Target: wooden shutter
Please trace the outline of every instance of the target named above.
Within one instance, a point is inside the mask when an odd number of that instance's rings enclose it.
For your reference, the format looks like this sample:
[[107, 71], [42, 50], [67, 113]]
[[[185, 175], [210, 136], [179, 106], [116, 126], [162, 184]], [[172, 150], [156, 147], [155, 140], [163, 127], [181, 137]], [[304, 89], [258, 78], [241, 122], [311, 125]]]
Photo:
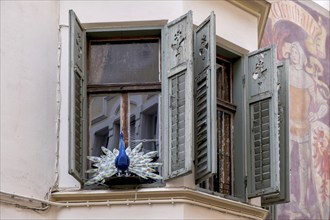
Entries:
[[278, 81], [277, 85], [278, 93], [278, 102], [279, 124], [279, 155], [280, 162], [279, 167], [280, 177], [280, 189], [278, 193], [263, 196], [261, 201], [263, 206], [282, 203], [289, 202], [290, 196], [290, 192], [289, 181], [290, 183], [289, 168], [289, 73], [288, 69], [289, 65], [288, 61], [277, 64], [277, 73]]
[[173, 21], [167, 24], [164, 31], [165, 35], [163, 46], [164, 51], [163, 58], [164, 71], [162, 77], [162, 83], [163, 119], [162, 127], [163, 137], [164, 161], [164, 179], [167, 179], [188, 173], [192, 170], [192, 145], [193, 115], [193, 68], [192, 64], [193, 60], [193, 34], [192, 13], [190, 10], [188, 13]]
[[194, 115], [195, 125], [195, 180], [197, 184], [206, 179], [217, 172], [217, 141], [216, 136], [217, 132], [216, 99], [216, 53], [215, 30], [215, 16], [213, 12], [194, 32], [194, 107], [195, 117]]
[[70, 110], [70, 135], [69, 158], [69, 173], [73, 175], [78, 181], [82, 182], [84, 174], [85, 152], [86, 137], [85, 133], [86, 125], [85, 115], [86, 109], [86, 85], [85, 78], [86, 74], [84, 64], [85, 66], [84, 58], [85, 52], [85, 33], [77, 17], [71, 9], [69, 13], [70, 19], [70, 104], [69, 102]]
[[279, 172], [279, 146], [278, 111], [277, 77], [275, 59], [275, 47], [269, 47], [264, 49], [261, 49], [248, 55], [248, 71], [246, 76], [247, 84], [247, 129], [248, 153], [249, 151], [248, 162], [248, 197], [250, 198], [279, 192], [280, 183]]

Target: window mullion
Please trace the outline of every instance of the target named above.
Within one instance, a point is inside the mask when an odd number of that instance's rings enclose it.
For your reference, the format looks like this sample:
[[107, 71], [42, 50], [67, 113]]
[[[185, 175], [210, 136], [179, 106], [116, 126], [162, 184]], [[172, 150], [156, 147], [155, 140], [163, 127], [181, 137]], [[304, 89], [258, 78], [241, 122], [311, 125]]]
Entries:
[[129, 108], [128, 97], [128, 93], [122, 93], [121, 98], [121, 132], [123, 132], [124, 136], [124, 142], [126, 147], [128, 146], [129, 130], [129, 111], [128, 106]]

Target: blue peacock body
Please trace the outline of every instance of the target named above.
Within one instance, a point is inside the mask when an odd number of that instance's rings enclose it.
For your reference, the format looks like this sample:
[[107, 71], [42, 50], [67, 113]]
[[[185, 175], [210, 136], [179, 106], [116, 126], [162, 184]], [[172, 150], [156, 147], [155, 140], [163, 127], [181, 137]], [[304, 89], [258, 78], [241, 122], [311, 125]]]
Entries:
[[88, 159], [93, 162], [94, 168], [86, 171], [86, 173], [92, 173], [92, 177], [87, 181], [86, 180], [85, 185], [90, 185], [98, 183], [103, 184], [107, 178], [111, 177], [115, 175], [121, 176], [124, 172], [126, 177], [132, 173], [145, 179], [163, 179], [160, 175], [154, 173], [156, 170], [156, 168], [162, 166], [162, 163], [152, 162], [154, 157], [157, 155], [158, 151], [152, 151], [145, 154], [142, 150], [142, 143], [139, 144], [132, 149], [128, 146], [125, 150], [123, 135], [121, 132], [120, 137], [120, 143], [119, 150], [116, 148], [112, 151], [102, 146], [101, 148], [104, 154], [99, 157], [93, 156], [87, 156]]
[[128, 171], [130, 163], [130, 160], [126, 153], [125, 148], [123, 136], [122, 132], [120, 135], [120, 142], [119, 153], [117, 157], [115, 159], [115, 166], [117, 169], [118, 176], [121, 176], [121, 173], [124, 172], [128, 175]]

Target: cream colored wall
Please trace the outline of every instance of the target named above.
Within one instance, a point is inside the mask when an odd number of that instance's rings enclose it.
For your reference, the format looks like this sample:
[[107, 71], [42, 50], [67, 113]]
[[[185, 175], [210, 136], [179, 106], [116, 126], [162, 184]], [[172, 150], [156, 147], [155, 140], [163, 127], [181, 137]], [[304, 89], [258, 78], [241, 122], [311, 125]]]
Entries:
[[243, 217], [239, 216], [230, 214], [225, 212], [221, 212], [214, 210], [196, 206], [189, 204], [188, 204], [184, 206], [184, 219], [218, 219], [235, 220], [246, 219]]
[[[56, 124], [56, 99], [57, 73], [58, 1], [1, 1], [1, 119], [1, 152], [0, 156], [1, 170], [0, 186], [2, 191], [21, 194], [38, 198], [43, 198], [54, 183], [55, 177]], [[0, 216], [4, 219], [12, 218], [40, 218], [35, 212], [25, 211], [1, 204]]]
[[313, 0], [314, 2], [318, 4], [322, 7], [328, 11], [330, 11], [330, 1], [328, 0]]
[[247, 219], [241, 216], [231, 214], [224, 212], [217, 211], [210, 209], [188, 204], [170, 204], [157, 204], [145, 205], [113, 206], [87, 207], [65, 208], [59, 209], [57, 214], [58, 219], [75, 219], [83, 217], [85, 219], [170, 219], [226, 219], [231, 220]]
[[92, 207], [63, 208], [58, 212], [58, 219], [76, 219], [80, 218], [89, 219], [170, 219], [184, 219], [184, 204], [173, 204], [175, 205], [170, 204], [156, 204], [148, 205], [114, 206], [106, 207], [108, 206]]
[[207, 17], [208, 17], [211, 11], [214, 11], [216, 18], [216, 34], [221, 37], [247, 50], [252, 51], [258, 49], [258, 21], [256, 17], [238, 8], [230, 3], [226, 1], [219, 1], [215, 0], [211, 1], [207, 0], [202, 1], [198, 1], [184, 0], [183, 3], [183, 11], [193, 10], [193, 14], [194, 24], [198, 25]]

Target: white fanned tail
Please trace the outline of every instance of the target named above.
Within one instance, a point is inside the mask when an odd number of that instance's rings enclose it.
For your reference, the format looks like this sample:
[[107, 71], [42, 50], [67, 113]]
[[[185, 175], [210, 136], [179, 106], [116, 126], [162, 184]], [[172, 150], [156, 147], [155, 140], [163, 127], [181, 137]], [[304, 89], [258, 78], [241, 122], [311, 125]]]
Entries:
[[[145, 154], [142, 150], [142, 143], [139, 143], [133, 150], [128, 146], [125, 151], [130, 159], [129, 172], [141, 177], [141, 178], [146, 179], [150, 178], [156, 180], [162, 179], [162, 176], [155, 174], [156, 168], [162, 166], [162, 163], [152, 162], [154, 157], [157, 156], [158, 151], [152, 151]], [[98, 184], [103, 184], [106, 179], [117, 174], [117, 169], [115, 166], [115, 158], [118, 156], [119, 152], [116, 148], [112, 152], [108, 149], [102, 146], [101, 148], [104, 154], [99, 157], [93, 156], [87, 156], [87, 160], [88, 159], [93, 162], [93, 169], [87, 170], [86, 173], [91, 173], [92, 177], [84, 183], [86, 185], [90, 185], [100, 183]]]

